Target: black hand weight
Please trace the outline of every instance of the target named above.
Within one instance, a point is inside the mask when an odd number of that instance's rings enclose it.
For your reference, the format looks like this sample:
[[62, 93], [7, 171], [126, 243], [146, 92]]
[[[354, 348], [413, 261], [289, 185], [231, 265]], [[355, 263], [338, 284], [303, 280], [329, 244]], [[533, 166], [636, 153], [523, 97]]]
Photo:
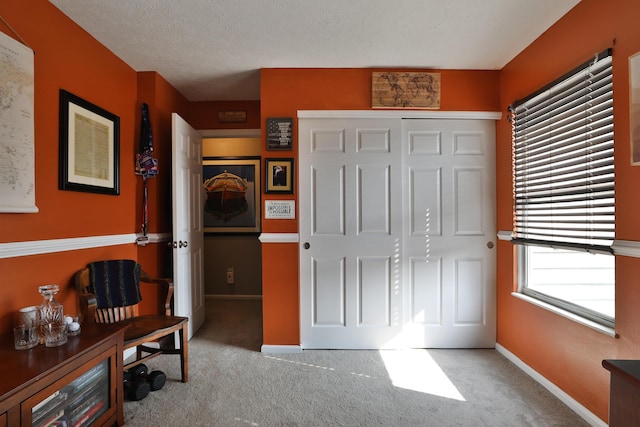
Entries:
[[128, 400], [136, 401], [144, 399], [148, 395], [151, 390], [151, 386], [147, 382], [145, 378], [140, 375], [142, 371], [148, 369], [143, 365], [139, 365], [123, 373], [124, 383], [124, 392]]
[[162, 371], [156, 370], [151, 372], [147, 375], [143, 375], [147, 382], [150, 386], [150, 390], [155, 391], [159, 390], [165, 385], [166, 379], [166, 375]]
[[156, 391], [161, 389], [165, 385], [166, 381], [166, 375], [161, 371], [157, 370], [148, 372], [148, 368], [145, 364], [141, 364], [132, 368], [125, 373], [125, 380], [128, 376], [135, 384], [138, 379], [143, 379], [149, 385], [150, 391]]

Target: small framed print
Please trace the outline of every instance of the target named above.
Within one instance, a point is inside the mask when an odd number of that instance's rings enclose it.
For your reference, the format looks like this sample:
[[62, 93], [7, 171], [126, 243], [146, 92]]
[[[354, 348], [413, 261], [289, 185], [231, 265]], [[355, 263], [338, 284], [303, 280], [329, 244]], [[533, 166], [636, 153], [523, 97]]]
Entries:
[[293, 123], [293, 118], [267, 118], [267, 150], [288, 150], [292, 149]]
[[293, 174], [294, 158], [283, 158], [279, 159], [271, 158], [265, 158], [265, 169], [266, 173], [265, 192], [268, 193], [293, 193], [293, 182], [294, 176]]

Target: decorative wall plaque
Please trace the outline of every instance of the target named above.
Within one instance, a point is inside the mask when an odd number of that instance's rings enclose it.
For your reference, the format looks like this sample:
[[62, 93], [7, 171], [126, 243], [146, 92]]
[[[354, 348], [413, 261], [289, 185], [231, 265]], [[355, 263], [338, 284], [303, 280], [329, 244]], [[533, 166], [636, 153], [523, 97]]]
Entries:
[[440, 73], [414, 72], [372, 72], [372, 108], [422, 109], [440, 109]]
[[291, 200], [265, 200], [265, 219], [295, 219], [295, 201]]
[[245, 122], [247, 121], [247, 111], [220, 111], [218, 114], [218, 120], [220, 123]]
[[292, 118], [267, 118], [267, 150], [281, 150], [292, 149], [292, 140], [293, 132], [292, 125], [293, 121]]

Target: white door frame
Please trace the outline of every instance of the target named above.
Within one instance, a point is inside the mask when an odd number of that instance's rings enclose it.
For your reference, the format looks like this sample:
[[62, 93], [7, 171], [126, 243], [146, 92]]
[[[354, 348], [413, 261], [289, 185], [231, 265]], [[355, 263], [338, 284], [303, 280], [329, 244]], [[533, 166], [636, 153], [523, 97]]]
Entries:
[[473, 111], [442, 111], [390, 110], [299, 110], [297, 116], [299, 118], [339, 118], [343, 119], [358, 118], [390, 118], [407, 119], [411, 118], [424, 119], [459, 119], [500, 120], [503, 114], [499, 112]]

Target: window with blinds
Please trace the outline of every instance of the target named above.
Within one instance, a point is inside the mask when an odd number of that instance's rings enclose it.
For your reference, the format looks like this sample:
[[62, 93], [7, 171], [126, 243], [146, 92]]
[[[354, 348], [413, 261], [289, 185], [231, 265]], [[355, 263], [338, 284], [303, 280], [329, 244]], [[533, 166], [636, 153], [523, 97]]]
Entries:
[[615, 234], [613, 92], [611, 50], [606, 50], [525, 99], [515, 102], [510, 108], [513, 149], [514, 243], [519, 244], [519, 290], [522, 294], [608, 327], [615, 326], [615, 260], [611, 249]]
[[614, 158], [612, 70], [611, 51], [607, 50], [566, 75], [525, 99], [510, 106], [513, 132], [513, 147], [515, 243], [521, 243], [610, 253], [614, 237]]

